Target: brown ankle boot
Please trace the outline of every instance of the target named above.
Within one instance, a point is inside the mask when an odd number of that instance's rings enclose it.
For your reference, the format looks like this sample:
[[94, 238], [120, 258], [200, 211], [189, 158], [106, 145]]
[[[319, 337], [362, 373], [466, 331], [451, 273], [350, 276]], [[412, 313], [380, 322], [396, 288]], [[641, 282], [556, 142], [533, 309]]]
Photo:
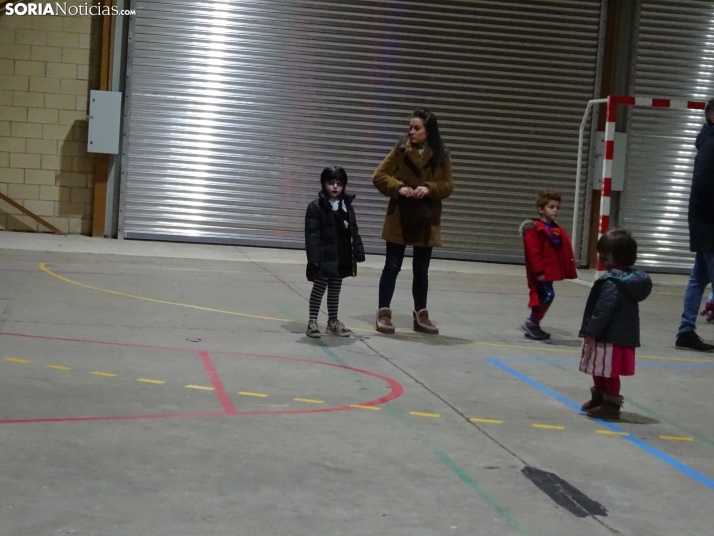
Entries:
[[429, 318], [429, 314], [427, 309], [422, 309], [422, 310], [413, 312], [414, 324], [414, 331], [420, 332], [432, 335], [439, 335], [439, 329], [431, 322]]
[[384, 307], [379, 309], [378, 309], [376, 317], [376, 330], [381, 333], [388, 334], [395, 334], [395, 328], [391, 321], [392, 317], [392, 313], [390, 308]]
[[589, 411], [601, 405], [603, 401], [603, 393], [599, 391], [594, 387], [591, 387], [591, 400], [585, 403], [581, 406], [581, 410], [585, 412]]
[[619, 420], [620, 416], [620, 412], [623, 402], [623, 396], [614, 396], [606, 394], [603, 394], [603, 401], [601, 405], [588, 411], [587, 416], [592, 418], [606, 420]]

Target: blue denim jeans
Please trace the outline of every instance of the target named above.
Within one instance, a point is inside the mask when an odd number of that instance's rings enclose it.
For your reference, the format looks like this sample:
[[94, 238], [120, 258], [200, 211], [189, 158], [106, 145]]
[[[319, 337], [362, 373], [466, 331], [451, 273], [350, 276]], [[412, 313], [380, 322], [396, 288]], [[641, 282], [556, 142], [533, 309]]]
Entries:
[[698, 252], [696, 255], [690, 278], [685, 293], [683, 310], [681, 322], [678, 333], [690, 331], [695, 329], [696, 323], [705, 289], [708, 284], [714, 282], [714, 252]]

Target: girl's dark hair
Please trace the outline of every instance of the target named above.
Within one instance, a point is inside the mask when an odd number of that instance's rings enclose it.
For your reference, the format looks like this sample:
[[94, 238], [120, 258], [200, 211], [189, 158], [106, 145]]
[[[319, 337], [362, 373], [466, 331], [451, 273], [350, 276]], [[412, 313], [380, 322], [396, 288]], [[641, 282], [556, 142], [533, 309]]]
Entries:
[[431, 167], [433, 171], [439, 168], [449, 154], [440, 135], [436, 116], [429, 110], [425, 108], [418, 108], [413, 113], [413, 117], [421, 119], [427, 132], [427, 143], [431, 149], [433, 154]]
[[637, 242], [632, 238], [632, 234], [628, 231], [624, 229], [614, 229], [605, 233], [599, 240], [597, 246], [597, 250], [601, 257], [608, 257], [613, 264], [629, 268], [635, 264], [637, 257]]
[[323, 169], [320, 178], [321, 184], [323, 188], [328, 181], [333, 180], [338, 180], [342, 182], [343, 188], [346, 187], [348, 179], [346, 172], [341, 166], [330, 166]]

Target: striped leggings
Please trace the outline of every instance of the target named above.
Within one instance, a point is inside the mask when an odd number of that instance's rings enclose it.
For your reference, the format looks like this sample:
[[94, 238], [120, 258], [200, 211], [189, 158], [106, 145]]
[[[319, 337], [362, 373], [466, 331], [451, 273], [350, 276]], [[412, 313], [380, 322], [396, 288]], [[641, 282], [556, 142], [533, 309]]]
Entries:
[[312, 291], [310, 297], [309, 307], [310, 311], [310, 320], [317, 320], [318, 315], [322, 300], [326, 289], [328, 294], [327, 298], [328, 320], [332, 320], [337, 319], [338, 315], [339, 298], [342, 282], [342, 278], [315, 278]]

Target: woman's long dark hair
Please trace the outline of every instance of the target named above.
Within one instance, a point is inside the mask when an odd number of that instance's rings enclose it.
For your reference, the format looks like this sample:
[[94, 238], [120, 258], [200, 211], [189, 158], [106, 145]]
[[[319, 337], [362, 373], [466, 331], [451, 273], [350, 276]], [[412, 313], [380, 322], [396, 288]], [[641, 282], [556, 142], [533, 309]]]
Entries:
[[440, 135], [436, 116], [429, 110], [425, 108], [418, 108], [413, 113], [413, 117], [421, 119], [427, 132], [427, 143], [431, 149], [433, 154], [431, 166], [433, 171], [437, 170], [447, 157], [448, 151]]

